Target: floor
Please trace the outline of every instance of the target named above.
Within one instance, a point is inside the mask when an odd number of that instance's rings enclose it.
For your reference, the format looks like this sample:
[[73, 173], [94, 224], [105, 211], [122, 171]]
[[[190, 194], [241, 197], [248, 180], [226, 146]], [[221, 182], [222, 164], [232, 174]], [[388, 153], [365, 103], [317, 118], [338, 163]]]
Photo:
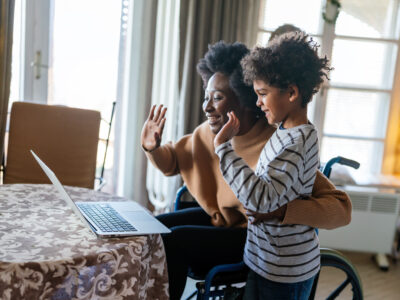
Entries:
[[[363, 288], [364, 300], [400, 300], [400, 260], [397, 264], [390, 260], [390, 266], [387, 272], [380, 270], [372, 258], [372, 254], [366, 253], [349, 252], [341, 251], [355, 266], [361, 278]], [[314, 299], [324, 299], [345, 279], [344, 274], [336, 269], [328, 267], [322, 269], [318, 286], [316, 298]], [[181, 299], [185, 299], [195, 290], [195, 281], [189, 279], [186, 286], [184, 293]], [[351, 299], [351, 290], [348, 286], [337, 299]]]

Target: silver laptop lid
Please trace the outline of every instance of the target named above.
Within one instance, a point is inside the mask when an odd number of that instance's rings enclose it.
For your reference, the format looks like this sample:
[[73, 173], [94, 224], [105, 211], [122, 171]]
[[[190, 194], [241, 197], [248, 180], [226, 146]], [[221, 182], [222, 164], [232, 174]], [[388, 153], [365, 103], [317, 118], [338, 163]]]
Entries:
[[53, 171], [35, 154], [33, 150], [30, 150], [30, 151], [42, 169], [56, 188], [59, 192], [60, 193], [62, 198], [69, 206], [82, 221], [90, 230], [92, 233], [93, 231], [89, 224], [80, 211], [76, 206], [76, 205], [65, 190], [61, 183], [58, 179]]

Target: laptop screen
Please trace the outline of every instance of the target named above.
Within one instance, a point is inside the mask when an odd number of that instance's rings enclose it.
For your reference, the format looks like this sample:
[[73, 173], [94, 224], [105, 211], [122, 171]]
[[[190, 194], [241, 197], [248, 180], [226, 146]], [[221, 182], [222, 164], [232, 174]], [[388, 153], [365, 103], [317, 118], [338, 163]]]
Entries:
[[62, 198], [69, 206], [75, 213], [85, 224], [88, 228], [92, 231], [87, 221], [79, 210], [66, 191], [59, 180], [58, 179], [53, 171], [35, 154], [33, 150], [30, 150], [30, 151], [42, 169], [50, 180], [61, 195]]

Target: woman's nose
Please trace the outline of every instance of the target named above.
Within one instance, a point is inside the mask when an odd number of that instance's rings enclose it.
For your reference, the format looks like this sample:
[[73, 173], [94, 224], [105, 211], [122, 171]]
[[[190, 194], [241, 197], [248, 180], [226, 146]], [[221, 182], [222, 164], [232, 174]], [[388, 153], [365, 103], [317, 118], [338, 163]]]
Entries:
[[262, 104], [259, 97], [258, 97], [256, 102], [256, 106], [261, 107]]
[[207, 99], [209, 100], [205, 100], [203, 104], [203, 110], [206, 112], [208, 112], [212, 110], [213, 108], [212, 102], [213, 103], [212, 99]]

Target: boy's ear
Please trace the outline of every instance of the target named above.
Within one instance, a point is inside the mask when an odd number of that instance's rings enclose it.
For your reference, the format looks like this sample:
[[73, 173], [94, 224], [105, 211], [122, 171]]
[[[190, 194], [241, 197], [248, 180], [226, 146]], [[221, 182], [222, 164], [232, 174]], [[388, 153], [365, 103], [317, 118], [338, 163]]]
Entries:
[[298, 87], [295, 85], [289, 85], [288, 89], [289, 93], [289, 101], [292, 102], [296, 101], [300, 96]]

